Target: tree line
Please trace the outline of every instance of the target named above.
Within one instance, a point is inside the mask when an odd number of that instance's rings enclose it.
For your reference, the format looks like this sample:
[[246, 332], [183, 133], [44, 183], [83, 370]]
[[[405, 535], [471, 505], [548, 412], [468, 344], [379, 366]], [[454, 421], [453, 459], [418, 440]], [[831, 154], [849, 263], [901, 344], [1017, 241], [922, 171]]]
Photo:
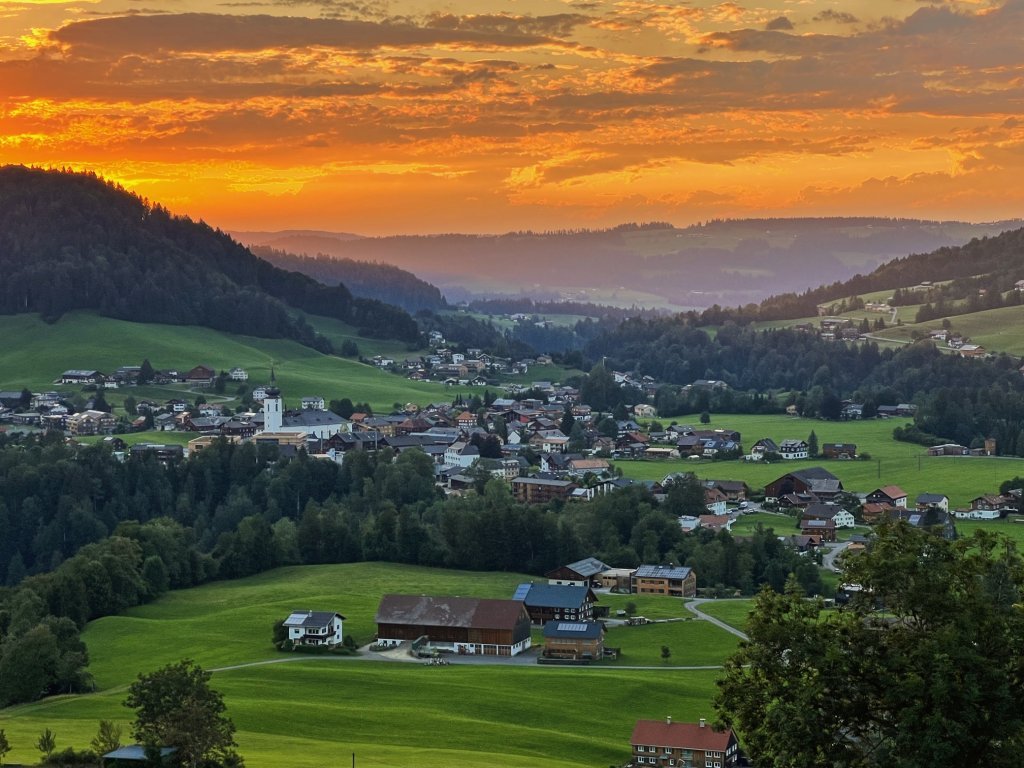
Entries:
[[435, 484], [432, 460], [421, 451], [350, 452], [342, 465], [306, 457], [280, 458], [275, 447], [217, 442], [190, 459], [165, 466], [148, 456], [116, 461], [102, 445], [72, 449], [53, 439], [8, 441], [0, 450], [0, 527], [12, 534], [0, 540], [0, 566], [8, 585], [0, 590], [0, 706], [59, 691], [88, 690], [87, 657], [77, 632], [86, 622], [156, 598], [166, 590], [250, 575], [283, 565], [383, 561], [462, 569], [512, 571], [540, 575], [562, 564], [592, 555], [617, 566], [673, 562], [695, 566], [700, 586], [750, 592], [765, 583], [781, 590], [787, 575], [794, 572], [811, 592], [822, 589], [816, 570], [765, 531], [741, 541], [726, 533], [682, 534], [677, 515], [705, 513], [702, 488], [693, 478], [671, 485], [666, 501], [660, 504], [644, 485], [632, 486], [584, 504], [521, 505], [514, 500], [505, 482], [481, 476], [478, 492], [445, 499]]

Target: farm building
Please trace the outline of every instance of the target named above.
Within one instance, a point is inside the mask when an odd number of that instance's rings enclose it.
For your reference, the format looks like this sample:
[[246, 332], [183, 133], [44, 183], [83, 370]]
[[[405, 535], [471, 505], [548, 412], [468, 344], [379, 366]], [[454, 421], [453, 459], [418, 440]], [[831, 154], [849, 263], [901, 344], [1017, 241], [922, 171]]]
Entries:
[[600, 660], [603, 656], [604, 627], [600, 622], [593, 621], [575, 622], [549, 621], [544, 626], [543, 632], [544, 638], [543, 656], [547, 658]]
[[843, 488], [841, 481], [826, 469], [819, 467], [810, 467], [786, 474], [766, 486], [765, 491], [766, 500], [771, 500], [795, 493], [800, 494], [811, 493], [818, 501], [828, 501], [835, 497]]
[[382, 598], [376, 616], [378, 644], [391, 646], [425, 637], [436, 647], [453, 650], [458, 653], [513, 656], [531, 648], [531, 621], [525, 606], [521, 601], [456, 597], [441, 597], [389, 594]]
[[511, 599], [524, 602], [533, 624], [542, 625], [554, 620], [587, 621], [593, 617], [593, 604], [598, 600], [589, 586], [576, 586], [524, 583], [519, 585]]
[[555, 569], [544, 574], [551, 584], [575, 586], [589, 586], [602, 573], [610, 567], [596, 558], [590, 557]]
[[633, 573], [631, 579], [631, 592], [641, 594], [657, 594], [678, 597], [692, 597], [696, 595], [696, 572], [691, 568], [660, 565], [640, 565]]
[[699, 723], [674, 723], [670, 717], [665, 720], [641, 720], [636, 723], [631, 739], [634, 764], [639, 765], [718, 766], [722, 768], [731, 768], [739, 763], [739, 744], [731, 729], [718, 731], [707, 725], [703, 717]]

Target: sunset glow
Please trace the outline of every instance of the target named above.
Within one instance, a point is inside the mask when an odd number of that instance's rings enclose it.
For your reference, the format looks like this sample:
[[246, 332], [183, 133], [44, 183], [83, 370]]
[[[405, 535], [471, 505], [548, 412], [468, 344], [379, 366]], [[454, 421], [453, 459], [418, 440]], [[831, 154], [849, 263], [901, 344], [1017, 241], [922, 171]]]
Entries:
[[319, 228], [371, 234], [598, 227], [629, 221], [666, 220], [680, 225], [716, 217], [874, 215], [986, 220], [1021, 216], [1024, 202], [1024, 0], [934, 3], [887, 0], [734, 2], [622, 0], [553, 0], [417, 2], [410, 0], [131, 1], [41, 2], [0, 0], [0, 162], [92, 170], [172, 209], [229, 229]]

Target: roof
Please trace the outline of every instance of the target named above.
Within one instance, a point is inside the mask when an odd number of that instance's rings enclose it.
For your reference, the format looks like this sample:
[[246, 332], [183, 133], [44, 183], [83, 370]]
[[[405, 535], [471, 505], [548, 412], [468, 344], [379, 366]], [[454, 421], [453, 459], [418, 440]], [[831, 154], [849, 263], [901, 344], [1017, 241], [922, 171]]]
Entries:
[[564, 488], [575, 484], [571, 481], [532, 477], [520, 477], [512, 480], [512, 484], [518, 484], [541, 485], [559, 487]]
[[949, 499], [945, 494], [922, 493], [917, 496], [916, 501], [917, 504], [940, 504]]
[[[103, 759], [123, 760], [144, 762], [148, 761], [146, 753], [146, 749], [145, 745], [135, 744], [133, 745], [123, 746], [103, 755]], [[161, 747], [159, 750], [161, 757], [165, 757], [177, 751], [176, 747]]]
[[595, 621], [577, 622], [550, 621], [544, 624], [543, 633], [544, 638], [596, 639], [600, 638], [604, 630], [602, 624]]
[[609, 566], [596, 558], [590, 557], [567, 565], [566, 568], [578, 574], [582, 577], [587, 578], [598, 574], [608, 570]]
[[283, 427], [310, 427], [342, 424], [346, 422], [346, 419], [330, 411], [323, 411], [309, 409], [300, 411], [290, 411], [285, 413], [282, 418]]
[[717, 731], [709, 726], [702, 726], [694, 723], [642, 720], [637, 722], [631, 737], [631, 745], [646, 745], [707, 751], [725, 752], [728, 748], [730, 740], [734, 738], [731, 730]]
[[375, 619], [377, 624], [401, 624], [422, 626], [488, 629], [512, 629], [518, 623], [525, 609], [521, 601], [454, 597], [441, 597], [389, 594], [382, 597]]
[[660, 565], [640, 565], [636, 570], [634, 575], [639, 578], [656, 578], [679, 579], [685, 579], [692, 573], [692, 569], [688, 567], [683, 567]]
[[588, 596], [593, 594], [588, 586], [554, 585], [543, 583], [525, 583], [518, 586], [513, 596], [513, 600], [522, 600], [528, 607], [547, 608], [580, 608], [586, 601]]
[[903, 498], [907, 496], [907, 493], [897, 486], [893, 485], [889, 485], [875, 490], [872, 495], [875, 494], [882, 494], [891, 499]]
[[344, 621], [345, 617], [335, 612], [309, 611], [293, 611], [284, 622], [284, 626], [289, 627], [303, 627], [303, 628], [328, 626], [336, 616]]

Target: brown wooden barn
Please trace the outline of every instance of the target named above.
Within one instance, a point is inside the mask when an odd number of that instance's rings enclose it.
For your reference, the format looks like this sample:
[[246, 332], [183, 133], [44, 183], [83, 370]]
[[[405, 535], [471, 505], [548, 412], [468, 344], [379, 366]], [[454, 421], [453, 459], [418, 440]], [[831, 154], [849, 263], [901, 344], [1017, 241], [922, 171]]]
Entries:
[[441, 597], [389, 594], [382, 598], [376, 617], [378, 644], [393, 646], [426, 636], [433, 646], [460, 653], [511, 656], [529, 649], [531, 645], [531, 619], [522, 601], [457, 597]]

